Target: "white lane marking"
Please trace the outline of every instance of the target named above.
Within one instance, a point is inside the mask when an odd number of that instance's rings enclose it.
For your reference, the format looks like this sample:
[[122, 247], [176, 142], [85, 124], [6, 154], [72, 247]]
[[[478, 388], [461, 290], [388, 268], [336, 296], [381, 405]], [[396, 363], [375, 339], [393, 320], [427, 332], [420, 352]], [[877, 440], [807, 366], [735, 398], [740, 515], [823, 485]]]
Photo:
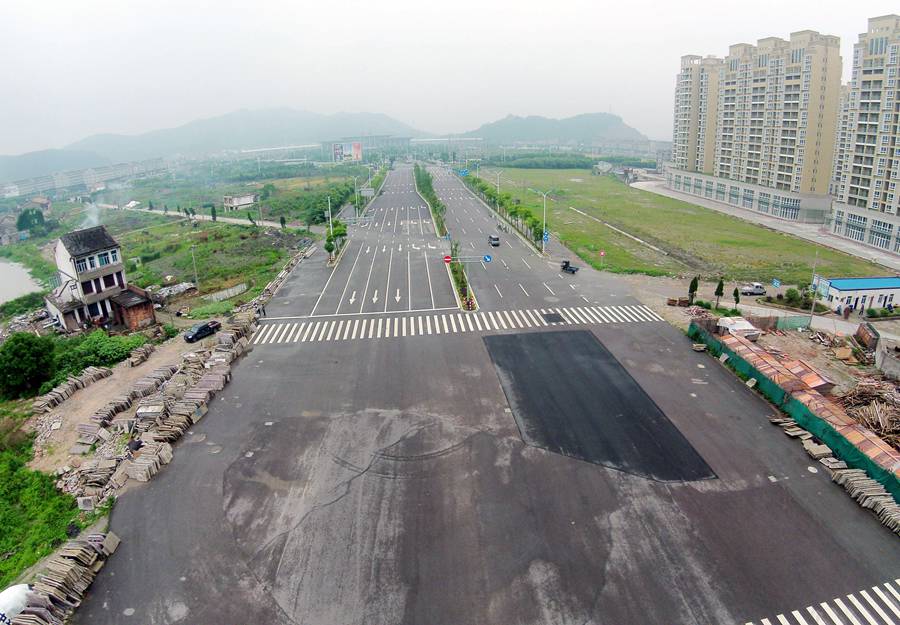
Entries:
[[302, 331], [303, 331], [305, 326], [306, 326], [306, 322], [301, 322], [296, 332], [291, 341], [292, 342], [299, 342], [301, 337]]
[[391, 320], [392, 319], [388, 318], [385, 320], [384, 337], [385, 338], [391, 338]]
[[573, 307], [571, 310], [572, 314], [581, 319], [582, 323], [589, 324], [593, 323], [592, 320], [582, 313], [582, 311], [578, 308]]
[[392, 264], [393, 253], [394, 251], [392, 247], [390, 254], [388, 270], [387, 275], [385, 292], [385, 297], [384, 312], [387, 312], [387, 309], [389, 301], [390, 284]]
[[589, 303], [589, 299], [582, 295], [580, 297], [585, 301], [583, 302]]
[[[525, 323], [523, 323], [523, 319], [521, 319], [515, 310], [511, 311], [510, 312], [512, 316], [515, 320], [516, 325], [520, 328], [524, 328], [525, 327]], [[529, 323], [527, 327], [531, 327]]]
[[439, 316], [437, 315], [433, 315], [434, 325], [435, 334], [440, 335], [441, 333]]
[[335, 327], [336, 322], [331, 322], [331, 325], [327, 333], [326, 341], [330, 341]]
[[423, 335], [423, 319], [420, 315], [417, 319], [418, 319], [418, 333], [420, 336]]
[[625, 306], [634, 316], [638, 317], [638, 321], [651, 321], [650, 317], [642, 310], [640, 306]]
[[499, 330], [500, 328], [491, 311], [487, 311], [487, 315], [491, 325], [493, 328], [493, 330]]
[[812, 606], [808, 606], [806, 609], [817, 625], [828, 625], [817, 613]]
[[581, 307], [577, 310], [581, 311], [584, 316], [591, 320], [590, 322], [595, 324], [599, 323], [603, 323], [589, 308]]
[[376, 338], [380, 338], [382, 337], [383, 325], [383, 318], [379, 316], [378, 320], [376, 334]]
[[804, 618], [800, 612], [796, 610], [795, 610], [791, 612], [791, 613], [798, 622], [801, 625], [808, 625], [807, 621]]
[[[369, 323], [369, 327], [368, 338], [370, 339], [374, 337], [376, 326], [375, 320], [373, 319], [372, 318], [370, 325]], [[381, 317], [377, 320], [381, 321]]]
[[634, 314], [629, 311], [627, 306], [622, 306], [617, 308], [617, 311], [625, 317], [629, 322], [634, 321], [639, 321]]
[[471, 315], [463, 315], [467, 323], [469, 331], [474, 331], [474, 327], [473, 327]]
[[781, 625], [791, 625], [789, 621], [781, 614], [780, 614], [776, 616], [777, 619]]
[[528, 262], [524, 259], [526, 258], [521, 258], [522, 262], [531, 270], [532, 269]]
[[[359, 251], [356, 257], [352, 266], [346, 282], [339, 299], [337, 307], [335, 313], [339, 313], [341, 304], [343, 303], [344, 297], [351, 281], [354, 271], [362, 251], [363, 247], [362, 242], [360, 242]], [[354, 302], [350, 302], [351, 305]]]
[[459, 327], [461, 332], [464, 333], [466, 332], [466, 328], [465, 324], [464, 319], [465, 316], [461, 313], [457, 313], [458, 323], [459, 321]]
[[441, 319], [444, 333], [448, 333], [448, 328], [447, 321], [445, 315], [441, 315]]
[[430, 270], [428, 264], [428, 260], [427, 253], [423, 251], [423, 257], [425, 261], [426, 270], [428, 282], [432, 309], [435, 308], [433, 291], [432, 286], [432, 282], [430, 276]]
[[599, 316], [603, 318], [605, 322], [611, 323], [616, 321], [610, 316], [606, 314], [602, 307], [598, 306], [591, 307]]
[[824, 603], [820, 603], [820, 607], [825, 611], [834, 623], [836, 625], [844, 625], [840, 618], [838, 616], [831, 608], [828, 604], [823, 602]]
[[[334, 334], [334, 336], [331, 340], [340, 340], [341, 334], [342, 328], [343, 330], [343, 325], [345, 320], [340, 320]], [[346, 320], [348, 324], [348, 328], [349, 326], [349, 320]]]
[[451, 329], [453, 333], [457, 333], [457, 329], [454, 316], [452, 314], [447, 316], [449, 316], [449, 317]]
[[290, 326], [289, 329], [281, 339], [285, 342], [291, 342], [291, 337], [297, 328], [298, 323], [291, 324], [287, 324]]
[[431, 321], [431, 320], [430, 316], [425, 316], [427, 329], [427, 334], [430, 335], [432, 334]]
[[355, 340], [357, 338], [357, 334], [359, 323], [359, 319], [355, 319], [353, 324], [351, 338], [351, 340]]
[[366, 297], [370, 281], [376, 258], [377, 258], [378, 250], [377, 245], [373, 254], [372, 260], [361, 300], [361, 304], [359, 312], [362, 313], [366, 301]]
[[555, 294], [551, 288], [544, 282], [541, 283], [545, 286], [545, 287], [551, 294], [555, 296]]
[[479, 313], [474, 313], [472, 316], [474, 317], [476, 326], [477, 326], [478, 331], [482, 331], [482, 326], [479, 317]]
[[534, 310], [529, 313], [533, 314], [536, 321], [535, 325], [540, 326], [548, 326], [549, 324], [544, 317], [542, 311]]
[[506, 264], [505, 259], [504, 261], [501, 257], [501, 262], [507, 270], [509, 270], [509, 266]]
[[503, 296], [496, 284], [493, 285], [500, 298], [503, 298]]
[[406, 338], [407, 334], [407, 317], [403, 317], [402, 319], [401, 336]]
[[658, 321], [663, 321], [663, 318], [654, 311], [645, 305], [640, 306], [653, 320]]
[[320, 333], [316, 339], [317, 343], [322, 341], [326, 332], [330, 327], [333, 322], [329, 321], [324, 322], [324, 323]]
[[519, 282], [519, 286], [522, 291], [525, 295], [526, 297], [530, 297], [528, 293], [523, 286]]
[[856, 618], [849, 610], [840, 598], [836, 598], [834, 601], [838, 607], [844, 614], [848, 618], [852, 625], [862, 625]]
[[507, 319], [510, 329], [515, 329], [516, 325], [510, 316], [508, 311], [503, 311], [503, 316]]
[[346, 325], [343, 336], [342, 336], [340, 340], [347, 340], [349, 333], [351, 329], [351, 320], [349, 319], [347, 320], [346, 321]]
[[314, 327], [318, 325], [318, 322], [311, 322], [307, 327], [305, 331], [302, 339], [301, 342], [306, 342], [308, 339]]

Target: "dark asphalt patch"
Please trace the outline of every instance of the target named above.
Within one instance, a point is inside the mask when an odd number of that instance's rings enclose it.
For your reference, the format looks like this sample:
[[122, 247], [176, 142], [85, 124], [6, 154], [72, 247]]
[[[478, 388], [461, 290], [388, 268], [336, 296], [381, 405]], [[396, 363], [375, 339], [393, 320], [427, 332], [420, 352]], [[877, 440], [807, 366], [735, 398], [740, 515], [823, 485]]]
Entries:
[[687, 440], [626, 370], [592, 333], [584, 331], [566, 331], [484, 336], [484, 340], [524, 441], [528, 444], [571, 457], [660, 481], [686, 481], [714, 478], [715, 474]]
[[558, 313], [543, 313], [542, 315], [544, 319], [547, 323], [563, 323], [564, 321], [563, 317]]

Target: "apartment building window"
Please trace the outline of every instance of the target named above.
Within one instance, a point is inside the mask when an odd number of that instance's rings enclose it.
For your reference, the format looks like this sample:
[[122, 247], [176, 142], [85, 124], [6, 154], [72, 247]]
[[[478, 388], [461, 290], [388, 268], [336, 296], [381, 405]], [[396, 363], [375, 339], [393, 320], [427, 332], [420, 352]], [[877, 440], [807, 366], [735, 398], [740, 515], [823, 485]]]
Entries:
[[681, 175], [675, 175], [674, 179], [674, 183], [673, 185], [674, 189], [679, 190], [681, 189], [681, 183], [682, 179]]
[[744, 189], [742, 200], [742, 206], [745, 208], [752, 208], [754, 199], [754, 190]]
[[770, 210], [770, 204], [771, 194], [762, 192], [760, 192], [759, 197], [758, 204], [758, 208], [759, 212], [766, 213], [768, 214]]
[[723, 183], [717, 183], [716, 190], [716, 200], [724, 202], [726, 194], [726, 185]]
[[845, 213], [846, 212], [838, 210], [835, 213], [832, 231], [836, 234], [840, 234], [840, 229], [843, 224]]
[[873, 220], [869, 235], [868, 244], [884, 249], [888, 249], [889, 247], [893, 229], [893, 225], [889, 223], [879, 220]]
[[714, 193], [714, 187], [712, 182], [708, 180], [705, 184], [705, 189], [704, 196], [708, 198], [712, 198]]
[[867, 218], [859, 215], [850, 214], [848, 216], [844, 234], [846, 237], [856, 241], [863, 242], [865, 238], [865, 231], [867, 222]]
[[701, 195], [703, 182], [701, 178], [694, 178], [693, 185], [693, 192], [697, 195]]
[[98, 255], [98, 262], [101, 267], [110, 264], [110, 257], [108, 252], [103, 252]]
[[75, 261], [76, 272], [80, 273], [87, 271], [87, 260], [84, 258], [80, 258]]
[[896, 253], [900, 252], [900, 232], [899, 230], [895, 239], [893, 248], [893, 252]]

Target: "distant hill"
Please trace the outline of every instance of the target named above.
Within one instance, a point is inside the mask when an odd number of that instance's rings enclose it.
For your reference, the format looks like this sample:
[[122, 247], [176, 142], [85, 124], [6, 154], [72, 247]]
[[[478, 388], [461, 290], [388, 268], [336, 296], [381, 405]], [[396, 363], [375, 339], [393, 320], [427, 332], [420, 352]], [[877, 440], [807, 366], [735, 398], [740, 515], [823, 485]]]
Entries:
[[117, 162], [175, 155], [199, 155], [227, 149], [243, 149], [319, 142], [346, 136], [369, 134], [387, 134], [403, 136], [422, 136], [421, 132], [386, 115], [375, 113], [341, 113], [326, 115], [284, 108], [261, 110], [242, 110], [216, 117], [194, 121], [174, 128], [158, 130], [132, 136], [108, 134], [92, 136], [67, 146], [65, 150], [80, 150], [92, 152]]
[[500, 120], [486, 124], [461, 136], [480, 137], [490, 143], [535, 142], [549, 142], [563, 144], [591, 143], [604, 140], [647, 140], [645, 136], [637, 130], [627, 125], [619, 116], [606, 113], [589, 113], [562, 119], [556, 119], [538, 116], [523, 117], [510, 115]]
[[93, 152], [82, 150], [56, 149], [37, 151], [14, 156], [0, 156], [0, 182], [4, 182], [41, 176], [54, 172], [92, 167], [109, 164], [108, 160]]

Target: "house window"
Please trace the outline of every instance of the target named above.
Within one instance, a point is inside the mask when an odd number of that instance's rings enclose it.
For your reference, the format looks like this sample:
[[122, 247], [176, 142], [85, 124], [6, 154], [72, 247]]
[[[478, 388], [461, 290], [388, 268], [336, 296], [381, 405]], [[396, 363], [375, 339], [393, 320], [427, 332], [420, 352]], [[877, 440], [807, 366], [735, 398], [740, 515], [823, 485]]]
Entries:
[[94, 290], [92, 281], [88, 280], [81, 283], [81, 287], [84, 294], [93, 294]]
[[123, 273], [119, 271], [115, 273], [117, 285], [123, 288], [124, 288], [124, 284]]
[[76, 260], [75, 263], [76, 272], [80, 273], [87, 270], [87, 263], [86, 259], [82, 258]]
[[91, 303], [88, 307], [89, 317], [96, 317], [100, 315], [100, 309], [97, 303]]
[[91, 256], [87, 258], [89, 266], [92, 269], [96, 268], [95, 256]]
[[101, 267], [110, 264], [110, 259], [109, 252], [104, 252], [98, 255], [98, 262]]
[[103, 283], [104, 287], [112, 287], [116, 285], [115, 274], [109, 274], [103, 277]]
[[110, 251], [110, 255], [111, 261], [112, 263], [116, 263], [119, 262], [118, 259], [118, 254], [117, 250], [114, 249]]

